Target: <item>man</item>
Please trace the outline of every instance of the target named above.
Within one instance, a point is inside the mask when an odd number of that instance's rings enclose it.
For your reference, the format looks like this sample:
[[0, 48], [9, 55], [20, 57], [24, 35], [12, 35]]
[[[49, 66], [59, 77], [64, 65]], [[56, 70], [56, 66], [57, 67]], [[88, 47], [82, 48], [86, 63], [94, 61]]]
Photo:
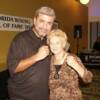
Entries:
[[46, 35], [51, 31], [53, 23], [55, 19], [55, 14], [54, 10], [48, 7], [42, 7], [36, 11], [34, 18], [34, 27], [30, 30], [22, 32], [15, 37], [12, 42], [8, 53], [7, 63], [10, 75], [10, 78], [8, 82], [8, 89], [10, 100], [48, 100], [48, 81], [49, 71], [50, 59], [48, 46], [46, 44]]
[[100, 52], [100, 38], [99, 36], [95, 42], [94, 41], [93, 48], [93, 52]]

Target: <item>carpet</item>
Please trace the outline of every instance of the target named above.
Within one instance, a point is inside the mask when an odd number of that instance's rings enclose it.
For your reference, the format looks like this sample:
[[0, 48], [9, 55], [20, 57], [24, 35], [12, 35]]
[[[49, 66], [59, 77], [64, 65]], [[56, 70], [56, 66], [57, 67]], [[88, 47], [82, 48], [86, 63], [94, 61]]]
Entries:
[[87, 85], [82, 85], [81, 88], [83, 95], [83, 100], [100, 100], [100, 69], [96, 69], [98, 68], [94, 69], [88, 69], [92, 71], [91, 72], [93, 73], [93, 79], [92, 83], [91, 83]]

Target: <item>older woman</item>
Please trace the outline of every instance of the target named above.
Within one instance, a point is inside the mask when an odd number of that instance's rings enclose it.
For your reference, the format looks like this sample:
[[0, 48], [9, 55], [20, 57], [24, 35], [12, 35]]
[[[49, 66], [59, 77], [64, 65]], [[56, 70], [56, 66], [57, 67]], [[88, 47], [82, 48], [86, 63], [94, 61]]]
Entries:
[[83, 64], [82, 63], [80, 59], [76, 55], [66, 52], [66, 48], [68, 51], [69, 46], [69, 42], [68, 44], [66, 33], [59, 29], [54, 29], [56, 30], [52, 30], [48, 36], [48, 42], [47, 40], [49, 47], [50, 45], [51, 52], [53, 53], [51, 61], [50, 74], [49, 80], [50, 94], [49, 100], [82, 100], [82, 96], [81, 92], [79, 88], [79, 81], [78, 77], [79, 77], [86, 83], [90, 83], [92, 80], [92, 76], [93, 76], [91, 72], [87, 70]]

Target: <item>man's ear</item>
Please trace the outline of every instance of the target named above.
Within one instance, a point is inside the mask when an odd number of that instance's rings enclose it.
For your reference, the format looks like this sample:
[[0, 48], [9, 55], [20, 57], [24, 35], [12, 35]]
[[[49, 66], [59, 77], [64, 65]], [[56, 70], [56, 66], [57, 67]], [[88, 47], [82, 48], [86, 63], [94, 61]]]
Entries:
[[33, 20], [35, 26], [36, 22], [36, 16]]

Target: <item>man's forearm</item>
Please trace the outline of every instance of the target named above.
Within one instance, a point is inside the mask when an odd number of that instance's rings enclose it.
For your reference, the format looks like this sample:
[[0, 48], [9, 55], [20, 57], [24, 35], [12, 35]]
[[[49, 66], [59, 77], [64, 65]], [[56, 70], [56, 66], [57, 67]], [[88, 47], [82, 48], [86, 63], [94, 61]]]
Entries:
[[36, 63], [37, 62], [36, 55], [37, 54], [34, 55], [30, 57], [20, 61], [15, 70], [15, 73], [24, 71], [25, 70], [30, 67], [31, 67], [31, 65]]

